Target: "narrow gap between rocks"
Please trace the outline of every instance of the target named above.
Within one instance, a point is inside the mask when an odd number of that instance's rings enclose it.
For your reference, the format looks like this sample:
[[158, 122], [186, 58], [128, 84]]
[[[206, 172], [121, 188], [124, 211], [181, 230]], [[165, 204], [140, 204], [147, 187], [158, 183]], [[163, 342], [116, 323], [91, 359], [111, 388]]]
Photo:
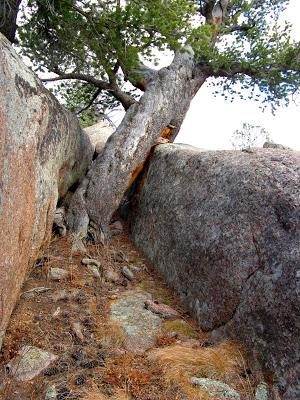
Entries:
[[[182, 307], [178, 298], [166, 285], [152, 265], [132, 244], [127, 231], [117, 220], [110, 228], [114, 236], [109, 246], [87, 244], [87, 253], [71, 253], [71, 246], [67, 237], [53, 236], [52, 240], [42, 257], [37, 261], [22, 289], [19, 301], [14, 311], [4, 340], [0, 382], [0, 398], [4, 400], [51, 399], [117, 400], [220, 399], [254, 399], [253, 391], [255, 381], [238, 346], [228, 342], [213, 346], [208, 343], [205, 334], [198, 329], [196, 323]], [[224, 385], [217, 388], [210, 386], [216, 380]]]

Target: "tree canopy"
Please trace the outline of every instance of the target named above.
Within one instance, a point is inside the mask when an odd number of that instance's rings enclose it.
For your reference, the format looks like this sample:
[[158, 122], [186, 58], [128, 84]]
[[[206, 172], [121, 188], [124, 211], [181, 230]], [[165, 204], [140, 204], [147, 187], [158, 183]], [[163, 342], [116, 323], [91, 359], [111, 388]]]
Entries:
[[155, 72], [144, 64], [148, 61], [156, 64], [163, 51], [180, 52], [192, 48], [194, 55], [194, 64], [212, 78], [220, 78], [211, 80], [223, 96], [244, 95], [243, 89], [251, 89], [247, 96], [276, 107], [283, 102], [288, 103], [291, 95], [295, 94], [300, 86], [300, 45], [291, 38], [289, 24], [280, 22], [280, 16], [290, 0], [221, 0], [217, 2], [213, 0], [194, 1], [190, 0], [106, 0], [102, 1], [88, 0], [29, 0], [24, 3], [19, 32], [19, 41], [23, 52], [32, 62], [37, 71], [47, 71], [55, 73], [58, 84], [57, 90], [69, 108], [79, 113], [88, 108], [102, 112], [121, 103], [126, 110], [140, 97], [140, 90], [145, 91], [147, 82]]

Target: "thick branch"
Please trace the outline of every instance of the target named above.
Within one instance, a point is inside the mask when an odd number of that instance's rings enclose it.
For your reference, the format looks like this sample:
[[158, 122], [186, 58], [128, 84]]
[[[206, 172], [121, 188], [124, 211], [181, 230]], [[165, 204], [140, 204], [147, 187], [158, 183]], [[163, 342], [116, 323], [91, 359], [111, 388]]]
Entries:
[[92, 76], [80, 73], [75, 73], [77, 72], [71, 73], [62, 73], [59, 71], [54, 71], [59, 75], [58, 77], [42, 79], [43, 82], [50, 82], [62, 80], [79, 80], [87, 82], [92, 84], [98, 88], [104, 90], [108, 90], [110, 85], [108, 82], [101, 80], [97, 79]]
[[89, 75], [78, 73], [69, 73], [65, 74], [58, 71], [54, 71], [60, 76], [52, 78], [48, 78], [41, 80], [44, 82], [50, 82], [62, 80], [79, 80], [84, 81], [93, 85], [99, 89], [108, 91], [110, 93], [121, 103], [126, 111], [132, 104], [136, 103], [135, 99], [131, 96], [121, 90], [119, 86], [114, 82], [108, 82], [101, 80], [95, 78]]

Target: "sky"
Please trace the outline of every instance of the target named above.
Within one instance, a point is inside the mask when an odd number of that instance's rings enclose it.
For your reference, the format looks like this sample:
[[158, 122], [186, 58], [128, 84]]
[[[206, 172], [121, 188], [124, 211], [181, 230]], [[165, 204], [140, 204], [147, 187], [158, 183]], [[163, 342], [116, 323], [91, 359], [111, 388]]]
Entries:
[[[287, 146], [300, 151], [300, 98], [298, 98], [298, 106], [292, 103], [287, 107], [278, 108], [274, 117], [270, 111], [262, 112], [256, 102], [248, 100], [244, 101], [237, 99], [232, 103], [226, 101], [220, 96], [214, 97], [212, 93], [213, 89], [205, 84], [199, 91], [193, 100], [189, 111], [186, 116], [185, 120], [177, 137], [175, 142], [182, 143], [187, 143], [191, 145], [206, 149], [232, 149], [231, 138], [234, 131], [241, 128], [244, 121], [254, 125], [260, 125], [268, 131], [273, 141]], [[290, 0], [290, 4], [286, 13], [286, 19], [290, 21], [293, 25], [293, 37], [300, 41], [300, 25], [299, 21], [300, 9], [300, 0]]]

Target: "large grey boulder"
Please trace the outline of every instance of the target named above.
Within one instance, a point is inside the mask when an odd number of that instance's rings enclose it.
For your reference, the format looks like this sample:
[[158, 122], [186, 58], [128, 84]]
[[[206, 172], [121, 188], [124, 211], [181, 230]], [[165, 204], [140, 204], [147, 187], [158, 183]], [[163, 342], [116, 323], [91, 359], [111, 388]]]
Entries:
[[275, 372], [275, 380], [278, 384], [284, 399], [300, 399], [300, 369], [299, 365], [300, 349], [300, 309], [299, 304], [300, 282], [300, 153], [288, 150], [268, 149], [257, 149], [250, 152], [232, 151], [202, 151], [170, 144], [159, 146], [153, 155], [144, 185], [140, 191], [132, 217], [132, 234], [135, 242], [159, 269], [170, 285], [179, 292], [183, 301], [189, 308], [203, 330], [213, 332], [213, 336], [218, 338], [229, 336], [243, 342], [247, 347], [262, 363], [265, 371]]
[[70, 113], [63, 109], [55, 98], [42, 84], [32, 71], [25, 66], [6, 38], [0, 34], [0, 228], [0, 348], [3, 335], [26, 274], [36, 258], [42, 245], [50, 238], [53, 218], [58, 199], [66, 194], [69, 188], [84, 175], [92, 159], [93, 151], [90, 141], [80, 128], [76, 118]]

